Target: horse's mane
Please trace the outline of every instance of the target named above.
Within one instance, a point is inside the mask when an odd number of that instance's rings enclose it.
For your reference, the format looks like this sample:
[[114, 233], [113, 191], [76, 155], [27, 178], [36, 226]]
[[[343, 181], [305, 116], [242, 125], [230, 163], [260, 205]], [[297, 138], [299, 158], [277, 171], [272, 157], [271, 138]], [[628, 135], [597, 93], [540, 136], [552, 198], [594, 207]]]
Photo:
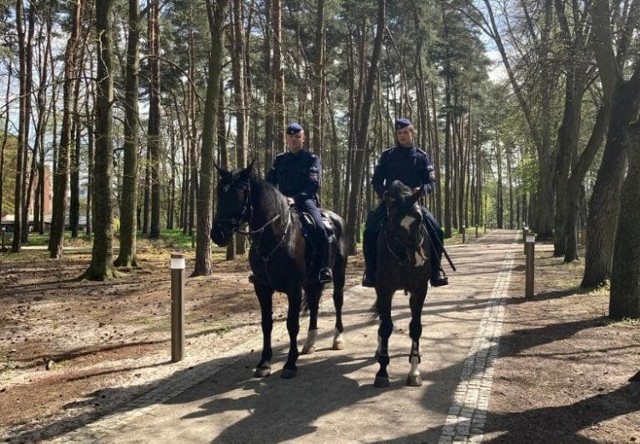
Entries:
[[398, 180], [394, 180], [388, 189], [389, 194], [396, 197], [404, 197], [411, 194], [411, 189]]
[[254, 194], [256, 201], [261, 202], [267, 208], [271, 208], [283, 211], [288, 208], [286, 197], [271, 183], [259, 177], [255, 174], [251, 174], [250, 181], [251, 189]]

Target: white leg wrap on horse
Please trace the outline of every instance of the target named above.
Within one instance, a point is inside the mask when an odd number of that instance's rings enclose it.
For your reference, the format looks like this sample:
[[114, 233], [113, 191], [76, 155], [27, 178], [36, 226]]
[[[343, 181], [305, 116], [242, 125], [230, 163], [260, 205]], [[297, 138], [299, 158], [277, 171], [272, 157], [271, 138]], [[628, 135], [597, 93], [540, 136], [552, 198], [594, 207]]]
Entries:
[[309, 330], [308, 333], [307, 338], [304, 344], [302, 351], [303, 354], [313, 353], [315, 350], [315, 345], [318, 333], [317, 330]]
[[418, 356], [412, 356], [410, 359], [411, 366], [409, 374], [413, 376], [418, 376], [420, 375], [419, 366], [419, 362], [420, 360]]
[[343, 334], [341, 333], [336, 329], [334, 329], [334, 333], [333, 348], [335, 350], [340, 350], [344, 349], [345, 342], [344, 339]]

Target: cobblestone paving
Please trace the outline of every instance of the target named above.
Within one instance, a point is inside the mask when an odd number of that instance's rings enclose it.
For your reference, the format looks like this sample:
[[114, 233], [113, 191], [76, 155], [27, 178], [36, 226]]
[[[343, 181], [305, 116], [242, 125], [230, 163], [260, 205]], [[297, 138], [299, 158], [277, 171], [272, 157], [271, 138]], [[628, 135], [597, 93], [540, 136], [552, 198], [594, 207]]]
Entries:
[[498, 350], [504, 312], [504, 306], [509, 286], [514, 259], [514, 253], [509, 253], [504, 260], [501, 270], [492, 290], [490, 302], [486, 308], [468, 355], [465, 361], [458, 385], [438, 444], [447, 444], [455, 442], [481, 443], [483, 439], [483, 433], [492, 385], [495, 362], [498, 356]]
[[[462, 367], [460, 378], [439, 439], [439, 444], [465, 442], [474, 443], [482, 441], [493, 377], [494, 367], [498, 354], [498, 349], [507, 294], [514, 262], [515, 253], [509, 251], [502, 262], [491, 292], [488, 302], [476, 331], [469, 336], [473, 341]], [[153, 417], [158, 413], [153, 411], [157, 406], [173, 398], [222, 370], [232, 365], [244, 357], [236, 352], [231, 352], [167, 379], [162, 385], [107, 416], [87, 425], [78, 424], [79, 429], [63, 435], [50, 442], [60, 443], [75, 442], [102, 442], [119, 435], [118, 431], [144, 416]], [[243, 349], [260, 349], [262, 338], [258, 335], [242, 345]], [[274, 342], [287, 335], [284, 323], [274, 325]], [[332, 304], [331, 299], [327, 298], [323, 300], [323, 306]]]

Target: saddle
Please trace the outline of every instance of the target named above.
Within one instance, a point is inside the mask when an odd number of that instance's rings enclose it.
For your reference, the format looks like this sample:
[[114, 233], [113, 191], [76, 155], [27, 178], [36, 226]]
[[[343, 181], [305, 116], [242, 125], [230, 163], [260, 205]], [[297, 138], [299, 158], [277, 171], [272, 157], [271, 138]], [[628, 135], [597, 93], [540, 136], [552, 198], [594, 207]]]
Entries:
[[[309, 213], [305, 212], [299, 213], [299, 217], [302, 223], [303, 229], [305, 232], [305, 238], [308, 234], [308, 232], [315, 229], [315, 222]], [[333, 223], [329, 217], [327, 213], [321, 210], [321, 214], [323, 225], [326, 231], [329, 238], [334, 234], [334, 227]]]

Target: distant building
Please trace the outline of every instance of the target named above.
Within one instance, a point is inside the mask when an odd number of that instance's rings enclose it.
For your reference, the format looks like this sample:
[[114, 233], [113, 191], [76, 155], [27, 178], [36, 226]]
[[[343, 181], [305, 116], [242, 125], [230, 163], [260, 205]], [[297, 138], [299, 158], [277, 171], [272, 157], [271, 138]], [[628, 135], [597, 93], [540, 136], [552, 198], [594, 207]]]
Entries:
[[[45, 166], [44, 198], [43, 209], [45, 228], [46, 230], [50, 226], [52, 214], [53, 202], [52, 179], [52, 173], [48, 166]], [[34, 213], [37, 184], [38, 180], [36, 176], [32, 186], [28, 217], [30, 230], [33, 226], [34, 220]], [[15, 214], [4, 214], [4, 211], [0, 215], [0, 226], [8, 232], [13, 232], [13, 228], [15, 219]], [[4, 200], [13, 199], [13, 195], [8, 196], [5, 193]]]

